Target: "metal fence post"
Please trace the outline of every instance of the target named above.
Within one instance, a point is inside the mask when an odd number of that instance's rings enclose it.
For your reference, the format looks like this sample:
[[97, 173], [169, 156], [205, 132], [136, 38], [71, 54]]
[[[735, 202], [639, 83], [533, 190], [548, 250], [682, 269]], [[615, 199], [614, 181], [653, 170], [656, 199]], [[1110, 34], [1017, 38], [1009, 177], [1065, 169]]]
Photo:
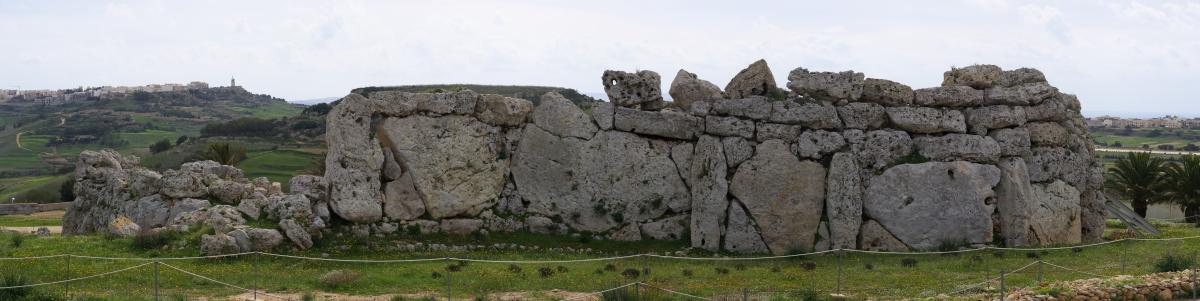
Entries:
[[1197, 280], [1197, 256], [1194, 251], [1192, 259], [1191, 278], [1191, 294], [1193, 300], [1197, 300], [1197, 291], [1196, 293], [1197, 287], [1196, 288]]
[[254, 282], [253, 283], [253, 300], [258, 301], [257, 295], [258, 297], [259, 285], [259, 280], [261, 277], [259, 264], [259, 260], [261, 255], [259, 252], [255, 252], [252, 259], [253, 273]]
[[1127, 239], [1123, 239], [1125, 240], [1121, 245], [1120, 266], [1121, 268], [1120, 273], [1124, 275], [1125, 273], [1126, 275], [1126, 259], [1128, 251], [1128, 246], [1127, 246], [1130, 242], [1131, 241]]
[[451, 300], [451, 284], [452, 286], [451, 274], [454, 272], [450, 269], [446, 269], [446, 287], [445, 296], [447, 301]]
[[[71, 262], [71, 255], [67, 254], [65, 257], [66, 265], [66, 280], [72, 279]], [[71, 296], [70, 281], [65, 283], [66, 296], [69, 300]]]
[[153, 265], [153, 283], [155, 299], [156, 301], [160, 301], [159, 284], [159, 261], [155, 261]]
[[1000, 281], [999, 300], [1003, 301], [1005, 299], [1006, 295], [1006, 285], [1005, 281], [1006, 275], [1004, 270], [1001, 270], [1000, 273], [1000, 278], [999, 276]]
[[744, 301], [748, 301], [748, 288], [743, 288], [742, 291], [742, 300]]
[[1039, 286], [1043, 285], [1044, 265], [1044, 261], [1040, 260], [1038, 260], [1037, 281]]
[[841, 295], [842, 288], [843, 274], [843, 265], [844, 249], [839, 248], [837, 252], [837, 272], [836, 291], [835, 289], [836, 294]]

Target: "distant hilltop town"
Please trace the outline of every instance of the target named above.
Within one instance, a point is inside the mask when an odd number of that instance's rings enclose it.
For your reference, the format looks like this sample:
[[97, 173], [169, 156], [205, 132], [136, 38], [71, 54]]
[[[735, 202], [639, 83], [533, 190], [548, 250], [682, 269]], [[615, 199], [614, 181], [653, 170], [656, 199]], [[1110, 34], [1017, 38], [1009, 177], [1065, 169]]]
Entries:
[[[49, 89], [36, 90], [0, 89], [0, 104], [12, 102], [32, 102], [54, 104], [66, 103], [85, 100], [90, 98], [109, 97], [118, 97], [139, 92], [155, 93], [160, 92], [184, 92], [190, 90], [207, 90], [211, 88], [207, 82], [199, 81], [193, 81], [186, 84], [169, 83], [163, 84], [151, 84], [139, 86], [109, 86], [51, 90]], [[214, 89], [237, 89], [236, 80], [231, 79], [230, 86], [213, 88]]]
[[1200, 128], [1200, 118], [1185, 119], [1178, 116], [1168, 115], [1166, 116], [1146, 119], [1132, 118], [1125, 118], [1110, 116], [1103, 116], [1092, 118], [1087, 118], [1086, 122], [1089, 127], [1098, 128]]

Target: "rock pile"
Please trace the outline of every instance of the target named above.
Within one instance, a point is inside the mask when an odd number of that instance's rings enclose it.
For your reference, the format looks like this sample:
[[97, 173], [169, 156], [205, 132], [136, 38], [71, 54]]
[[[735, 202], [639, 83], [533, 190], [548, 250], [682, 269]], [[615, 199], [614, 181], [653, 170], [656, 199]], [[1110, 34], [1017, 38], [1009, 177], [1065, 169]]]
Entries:
[[[1100, 165], [1094, 160], [1077, 99], [1054, 88], [1034, 69], [1005, 70], [986, 64], [946, 71], [943, 86], [918, 89], [851, 71], [821, 72], [798, 68], [788, 73], [786, 90], [779, 88], [766, 62], [759, 60], [738, 74], [724, 89], [681, 69], [669, 86], [674, 102], [663, 102], [658, 73], [605, 71], [600, 79], [612, 102], [595, 103], [585, 111], [553, 92], [542, 96], [536, 108], [527, 100], [464, 91], [432, 94], [383, 90], [344, 96], [328, 117], [328, 152], [325, 177], [303, 176], [292, 179], [292, 194], [282, 194], [273, 186], [245, 180], [228, 168], [199, 163], [160, 176], [137, 168], [127, 159], [95, 152], [81, 157], [76, 233], [103, 230], [121, 212], [146, 229], [175, 224], [184, 208], [208, 207], [207, 221], [223, 230], [211, 243], [223, 250], [255, 248], [255, 234], [237, 232], [238, 219], [229, 210], [192, 201], [202, 197], [232, 205], [247, 218], [263, 216], [278, 221], [283, 234], [301, 248], [312, 244], [309, 234], [333, 220], [350, 222], [344, 228], [360, 237], [411, 229], [421, 233], [527, 232], [555, 235], [583, 235], [616, 240], [690, 240], [692, 246], [704, 250], [778, 254], [836, 248], [887, 250], [929, 249], [949, 245], [1046, 245], [1098, 240], [1105, 227]], [[118, 209], [130, 202], [151, 209]]]
[[[1006, 296], [1003, 300], [1038, 301], [1053, 301], [1060, 300], [1064, 301], [1113, 300], [1164, 300], [1185, 299], [1189, 297], [1192, 290], [1192, 270], [1185, 271], [1160, 273], [1137, 276], [1122, 275], [1109, 278], [1098, 278], [1061, 282], [1049, 284], [1047, 288], [1056, 288], [1051, 290], [1035, 289], [1024, 289], [1013, 291]], [[1054, 295], [1044, 293], [1047, 291], [1054, 291]]]
[[[106, 234], [126, 237], [163, 231], [186, 231], [202, 226], [211, 227], [216, 234], [202, 236], [200, 248], [204, 254], [221, 254], [250, 251], [264, 251], [283, 245], [285, 238], [290, 240], [299, 248], [311, 247], [311, 235], [318, 235], [329, 221], [328, 209], [324, 209], [326, 188], [320, 177], [298, 176], [292, 180], [292, 194], [283, 194], [280, 183], [272, 183], [265, 178], [247, 179], [239, 169], [209, 161], [184, 163], [179, 170], [169, 170], [161, 174], [138, 166], [138, 157], [124, 156], [112, 150], [82, 151], [77, 164], [75, 192], [77, 197], [64, 216], [63, 234]], [[256, 219], [279, 222], [279, 229], [254, 228], [246, 225], [247, 221]]]

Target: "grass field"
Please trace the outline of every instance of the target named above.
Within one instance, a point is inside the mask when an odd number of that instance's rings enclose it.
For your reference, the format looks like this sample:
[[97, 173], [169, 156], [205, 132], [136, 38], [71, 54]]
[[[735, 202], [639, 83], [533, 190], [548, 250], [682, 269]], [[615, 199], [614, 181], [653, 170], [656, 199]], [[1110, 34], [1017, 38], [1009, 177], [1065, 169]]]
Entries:
[[53, 226], [62, 226], [62, 217], [65, 211], [50, 211], [48, 212], [42, 212], [26, 215], [6, 215], [0, 216], [0, 226], [5, 227], [30, 227]]
[[[58, 185], [67, 178], [65, 175], [58, 175], [56, 176], [37, 176], [10, 178], [6, 178], [0, 179], [0, 202], [8, 202], [10, 198], [18, 196], [22, 193], [32, 189], [47, 186], [52, 188], [57, 192]], [[26, 200], [17, 199], [17, 202], [26, 202]]]
[[313, 159], [316, 155], [306, 152], [295, 150], [289, 150], [282, 149], [257, 152], [247, 154], [247, 158], [238, 164], [237, 167], [242, 168], [247, 178], [266, 177], [272, 181], [282, 183], [286, 186], [291, 177], [312, 169], [313, 165]]
[[[582, 262], [461, 262], [454, 260], [378, 263], [318, 261], [255, 255], [224, 259], [164, 261], [158, 268], [159, 287], [166, 300], [193, 300], [199, 297], [229, 297], [240, 291], [174, 270], [167, 265], [236, 285], [262, 288], [271, 293], [294, 295], [315, 291], [364, 296], [382, 296], [396, 294], [445, 296], [448, 292], [455, 299], [469, 300], [475, 296], [517, 292], [527, 293], [523, 299], [550, 300], [555, 292], [592, 292], [636, 281], [698, 296], [740, 298], [742, 289], [763, 300], [804, 300], [808, 292], [841, 292], [855, 299], [923, 298], [954, 292], [997, 276], [1001, 270], [1012, 271], [1039, 260], [1093, 274], [1107, 275], [1152, 273], [1155, 261], [1167, 254], [1193, 254], [1200, 249], [1200, 240], [1128, 241], [1091, 247], [1036, 251], [1010, 250], [985, 250], [951, 254], [904, 254], [830, 253], [781, 259], [733, 260], [704, 256], [697, 260], [639, 257]], [[566, 246], [602, 250], [604, 254], [575, 254], [541, 251], [400, 252], [392, 246], [417, 238], [401, 235], [364, 240], [331, 237], [321, 240], [315, 248], [303, 252], [279, 251], [290, 255], [352, 259], [414, 259], [452, 257], [498, 260], [572, 260], [648, 252], [659, 254], [680, 249], [684, 242], [631, 243], [608, 241], [584, 241], [563, 237], [550, 237], [527, 234], [496, 234], [486, 237], [427, 236], [419, 239], [429, 242], [489, 244], [499, 242], [533, 246]], [[150, 258], [198, 255], [194, 240], [188, 247], [142, 250], [131, 247], [131, 240], [88, 236], [24, 237], [18, 247], [13, 242], [13, 234], [0, 234], [0, 255], [8, 257], [36, 256], [67, 253], [82, 255]], [[104, 300], [149, 300], [153, 295], [154, 265], [149, 265], [124, 273], [72, 283], [69, 289], [74, 296], [86, 295]], [[0, 273], [24, 275], [32, 284], [68, 278], [66, 258], [47, 258], [22, 260], [0, 260]], [[1039, 271], [1046, 282], [1086, 278], [1091, 276], [1046, 265], [1035, 266], [1006, 276], [1008, 288], [1036, 286]], [[69, 274], [79, 277], [140, 265], [143, 261], [72, 258]], [[1174, 224], [1160, 227], [1166, 232], [1158, 238], [1200, 236], [1200, 231], [1190, 225]], [[318, 279], [332, 270], [345, 270], [357, 275], [357, 279], [336, 285]], [[63, 284], [36, 290], [44, 294], [63, 294], [68, 288]], [[658, 291], [646, 300], [687, 300]], [[961, 299], [977, 299], [983, 295], [948, 296]], [[973, 291], [979, 294], [996, 293], [994, 288]]]

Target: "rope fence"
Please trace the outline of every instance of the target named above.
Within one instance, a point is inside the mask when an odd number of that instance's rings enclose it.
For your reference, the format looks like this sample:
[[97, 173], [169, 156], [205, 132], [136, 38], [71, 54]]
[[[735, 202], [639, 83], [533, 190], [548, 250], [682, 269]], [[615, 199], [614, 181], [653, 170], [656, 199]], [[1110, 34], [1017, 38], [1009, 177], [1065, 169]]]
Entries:
[[[63, 259], [66, 263], [66, 279], [28, 284], [0, 285], [0, 291], [61, 285], [70, 293], [70, 283], [113, 276], [148, 267], [154, 267], [154, 292], [156, 299], [160, 294], [159, 267], [205, 282], [248, 294], [289, 301], [296, 299], [271, 293], [258, 286], [257, 278], [253, 286], [223, 279], [229, 275], [192, 271], [167, 262], [180, 262], [255, 256], [255, 264], [259, 257], [298, 260], [294, 265], [306, 262], [322, 262], [332, 264], [413, 264], [447, 262], [464, 266], [468, 263], [493, 264], [591, 264], [621, 261], [640, 260], [642, 276], [635, 281], [610, 288], [568, 298], [563, 300], [581, 300], [632, 287], [640, 294], [644, 288], [691, 300], [731, 300], [748, 298], [749, 290], [743, 288], [739, 299], [736, 294], [707, 296], [681, 290], [673, 286], [649, 279], [648, 259], [691, 262], [728, 262], [740, 270], [744, 261], [776, 262], [771, 272], [776, 272], [780, 263], [790, 264], [830, 276], [836, 271], [836, 283], [806, 283], [807, 279], [795, 279], [799, 287], [839, 294], [849, 292], [853, 281], [869, 281], [870, 277], [860, 277], [852, 274], [895, 272], [896, 267], [883, 271], [874, 271], [873, 264], [902, 262], [899, 266], [911, 269], [903, 273], [916, 273], [914, 277], [941, 279], [935, 282], [913, 285], [926, 297], [937, 295], [1003, 294], [1011, 289], [1041, 285], [1049, 281], [1111, 276], [1133, 273], [1145, 273], [1158, 259], [1150, 256], [1129, 256], [1128, 251], [1135, 242], [1168, 242], [1167, 246], [1151, 248], [1155, 254], [1192, 254], [1190, 266], [1195, 267], [1195, 254], [1200, 248], [1182, 243], [1200, 239], [1200, 235], [1174, 238], [1127, 238], [1083, 245], [1037, 248], [988, 247], [932, 252], [905, 252], [840, 249], [784, 255], [748, 257], [697, 257], [675, 256], [647, 253], [630, 255], [560, 260], [510, 260], [452, 257], [389, 259], [350, 259], [313, 257], [263, 252], [247, 252], [221, 255], [153, 258], [145, 257], [115, 257], [65, 254], [19, 257], [0, 257], [0, 262], [13, 262]], [[103, 262], [136, 261], [140, 264], [72, 278], [71, 259], [83, 259]], [[1070, 267], [1063, 263], [1046, 261], [1042, 256], [1066, 256], [1107, 245], [1115, 246], [1102, 253], [1116, 257]], [[912, 256], [931, 256], [936, 255], [954, 257], [933, 264], [958, 264], [959, 270], [955, 272], [940, 271], [946, 266], [936, 266], [931, 270], [918, 269], [916, 261], [908, 263]], [[1002, 259], [1009, 254], [1022, 252], [1034, 260], [1013, 269], [1013, 259]], [[895, 294], [914, 294], [899, 288], [875, 287], [857, 287], [864, 292], [890, 291]], [[832, 255], [837, 257], [824, 256], [827, 264], [832, 261], [834, 265], [808, 266], [809, 256]], [[449, 265], [443, 274], [447, 299], [451, 294], [451, 271]], [[261, 277], [268, 274], [258, 274], [257, 267], [252, 278]], [[695, 266], [686, 263], [683, 268], [688, 271]], [[718, 265], [716, 274], [722, 273]], [[976, 252], [982, 254], [964, 255]], [[802, 260], [782, 262], [791, 259]]]

